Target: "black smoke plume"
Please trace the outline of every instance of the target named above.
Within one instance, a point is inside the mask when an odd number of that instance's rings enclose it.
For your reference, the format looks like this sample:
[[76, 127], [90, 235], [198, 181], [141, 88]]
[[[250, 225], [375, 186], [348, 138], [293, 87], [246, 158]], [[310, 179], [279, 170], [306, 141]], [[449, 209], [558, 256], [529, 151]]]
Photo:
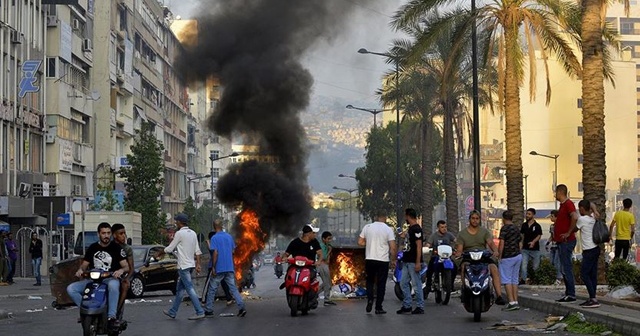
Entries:
[[301, 65], [300, 58], [317, 40], [329, 38], [335, 34], [352, 6], [342, 0], [207, 0], [202, 2], [197, 21], [198, 30], [195, 43], [191, 44], [177, 60], [176, 69], [190, 82], [216, 78], [221, 84], [222, 92], [219, 105], [207, 121], [208, 127], [217, 134], [228, 138], [240, 134], [256, 140], [262, 154], [277, 157], [277, 163], [271, 165], [253, 162], [241, 164], [220, 179], [216, 195], [224, 204], [234, 205], [241, 203], [258, 211], [265, 232], [293, 233], [308, 219], [310, 207], [310, 195], [305, 167], [307, 156], [305, 133], [298, 114], [308, 106], [313, 80], [311, 74]]

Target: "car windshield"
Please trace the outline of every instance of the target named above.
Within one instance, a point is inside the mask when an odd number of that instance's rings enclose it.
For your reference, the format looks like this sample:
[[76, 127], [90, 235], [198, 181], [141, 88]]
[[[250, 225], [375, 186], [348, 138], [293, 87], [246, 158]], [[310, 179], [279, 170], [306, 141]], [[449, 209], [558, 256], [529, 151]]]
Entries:
[[145, 261], [147, 254], [147, 249], [145, 248], [139, 248], [133, 247], [133, 258], [134, 262], [145, 262]]

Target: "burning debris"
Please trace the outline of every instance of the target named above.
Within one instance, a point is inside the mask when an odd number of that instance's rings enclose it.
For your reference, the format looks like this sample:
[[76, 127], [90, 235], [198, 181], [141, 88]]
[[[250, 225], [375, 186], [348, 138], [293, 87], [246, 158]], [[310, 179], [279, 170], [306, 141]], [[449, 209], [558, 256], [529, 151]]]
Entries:
[[257, 215], [252, 209], [244, 209], [238, 216], [240, 220], [239, 224], [235, 227], [236, 233], [236, 248], [234, 251], [234, 267], [236, 280], [240, 281], [242, 279], [243, 271], [249, 267], [252, 261], [252, 256], [263, 249], [265, 244], [264, 242], [266, 234], [262, 232]]

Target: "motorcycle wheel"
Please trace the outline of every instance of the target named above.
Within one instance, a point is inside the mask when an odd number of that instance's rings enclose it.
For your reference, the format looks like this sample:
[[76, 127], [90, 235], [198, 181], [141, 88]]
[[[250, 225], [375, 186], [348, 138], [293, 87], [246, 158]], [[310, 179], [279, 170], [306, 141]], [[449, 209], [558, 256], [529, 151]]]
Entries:
[[445, 270], [442, 274], [442, 281], [441, 285], [443, 297], [442, 298], [442, 303], [443, 305], [447, 305], [449, 303], [451, 295], [452, 289], [452, 272], [449, 270]]
[[297, 296], [288, 296], [287, 300], [290, 309], [290, 313], [291, 317], [296, 317], [297, 315], [298, 308], [300, 301], [301, 297]]
[[400, 284], [397, 282], [396, 281], [394, 288], [394, 292], [397, 298], [401, 301], [403, 301], [404, 297], [404, 295], [401, 288]]
[[97, 317], [89, 316], [84, 315], [86, 316], [82, 316], [82, 320], [81, 320], [83, 331], [83, 336], [95, 336], [97, 333]]
[[482, 306], [481, 298], [479, 297], [473, 297], [472, 300], [472, 306], [474, 317], [474, 322], [480, 322], [481, 320]]

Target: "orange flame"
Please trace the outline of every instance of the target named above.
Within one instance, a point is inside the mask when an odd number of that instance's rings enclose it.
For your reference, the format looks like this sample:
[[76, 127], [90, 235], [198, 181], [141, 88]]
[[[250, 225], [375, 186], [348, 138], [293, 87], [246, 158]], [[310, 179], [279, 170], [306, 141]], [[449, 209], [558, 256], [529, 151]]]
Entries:
[[245, 209], [239, 214], [240, 220], [239, 225], [237, 229], [236, 248], [234, 252], [234, 264], [236, 280], [239, 281], [242, 279], [243, 270], [248, 269], [248, 268], [252, 262], [252, 256], [262, 250], [264, 249], [266, 234], [262, 232], [256, 212], [250, 209]]
[[351, 257], [347, 254], [342, 252], [337, 255], [336, 260], [337, 265], [335, 273], [332, 278], [332, 283], [335, 284], [343, 282], [348, 284], [353, 285], [357, 283], [358, 279], [356, 272], [356, 268]]

